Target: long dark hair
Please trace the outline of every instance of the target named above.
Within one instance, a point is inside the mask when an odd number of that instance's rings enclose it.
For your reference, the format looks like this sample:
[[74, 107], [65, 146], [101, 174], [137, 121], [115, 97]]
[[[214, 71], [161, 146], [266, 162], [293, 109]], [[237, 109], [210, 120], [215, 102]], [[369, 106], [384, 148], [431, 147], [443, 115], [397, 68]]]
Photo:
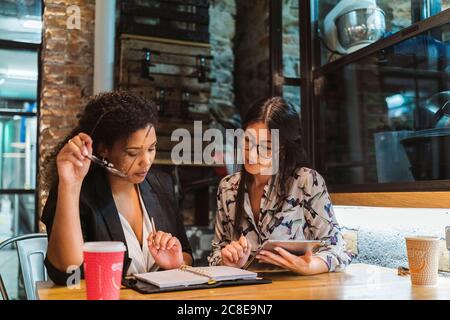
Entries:
[[[116, 91], [101, 93], [90, 98], [84, 110], [79, 116], [78, 124], [65, 139], [63, 139], [45, 161], [44, 172], [44, 188], [48, 190], [58, 182], [56, 163], [56, 157], [57, 155], [70, 138], [82, 132], [89, 135], [94, 127], [96, 127], [92, 137], [94, 154], [98, 154], [98, 149], [100, 144], [109, 149], [119, 140], [127, 137], [138, 130], [144, 128], [149, 125], [155, 126], [157, 122], [157, 112], [156, 105], [151, 101], [127, 91]], [[95, 167], [91, 165], [91, 170]]]
[[[292, 105], [281, 97], [274, 97], [261, 100], [252, 105], [245, 115], [242, 126], [244, 130], [251, 124], [258, 122], [263, 122], [270, 129], [278, 129], [279, 137], [279, 168], [276, 179], [272, 179], [272, 183], [270, 187], [270, 193], [275, 189], [280, 191], [279, 206], [280, 208], [287, 195], [287, 189], [289, 185], [289, 181], [297, 168], [305, 166], [310, 166], [303, 147], [300, 118]], [[241, 172], [241, 177], [238, 188], [236, 200], [235, 219], [233, 231], [237, 239], [240, 236], [242, 229], [241, 225], [245, 215], [244, 210], [245, 191], [251, 180], [251, 174], [248, 173], [243, 165]]]

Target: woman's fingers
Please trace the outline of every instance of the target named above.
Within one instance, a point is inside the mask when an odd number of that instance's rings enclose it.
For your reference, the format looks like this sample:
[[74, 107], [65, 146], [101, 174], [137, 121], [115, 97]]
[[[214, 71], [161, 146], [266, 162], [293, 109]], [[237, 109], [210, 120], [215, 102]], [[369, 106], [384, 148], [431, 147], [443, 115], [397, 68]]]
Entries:
[[165, 233], [161, 231], [158, 231], [155, 236], [154, 241], [155, 246], [158, 251], [161, 247], [161, 240]]
[[232, 254], [233, 259], [232, 259], [235, 264], [239, 259], [238, 253], [235, 247], [230, 244], [231, 245], [227, 245], [226, 249], [227, 247], [228, 251]]
[[269, 251], [263, 250], [257, 255], [257, 259], [262, 258], [266, 258], [270, 260], [271, 261], [276, 262], [276, 264], [290, 269], [290, 262], [288, 261], [283, 257], [279, 255], [273, 253]]
[[248, 246], [248, 242], [245, 236], [241, 236], [239, 240], [239, 244], [241, 245], [244, 250], [245, 252]]
[[176, 237], [172, 237], [167, 243], [166, 248], [167, 250], [171, 250], [177, 243], [177, 239]]
[[75, 136], [69, 140], [69, 144], [71, 144], [79, 148], [80, 151], [83, 156], [88, 156], [91, 152], [92, 154], [92, 145], [93, 141], [92, 140], [88, 135], [83, 133], [79, 133], [79, 134]]
[[179, 242], [177, 238], [173, 236], [169, 233], [161, 232], [163, 231], [158, 231], [156, 234], [154, 233], [149, 234], [147, 240], [150, 248], [154, 248], [155, 252], [159, 250], [169, 250], [178, 245]]
[[85, 140], [81, 138], [83, 137], [79, 135], [75, 136], [69, 140], [69, 142], [78, 147], [80, 150], [83, 156], [87, 156], [88, 154], [88, 152], [86, 146], [87, 142], [83, 141]]
[[288, 268], [281, 263], [272, 259], [272, 258], [265, 256], [257, 255], [256, 257], [260, 263], [261, 262], [262, 262], [270, 264], [276, 265], [282, 268]]
[[150, 252], [155, 259], [156, 255], [157, 257], [158, 251], [155, 246], [154, 247], [153, 241], [149, 241], [148, 244], [149, 244], [149, 248]]
[[274, 250], [285, 259], [289, 262], [293, 264], [295, 264], [295, 259], [298, 257], [290, 253], [284, 249], [276, 246]]
[[84, 156], [88, 156], [90, 150], [88, 150], [88, 147], [91, 147], [93, 142], [90, 136], [84, 133], [79, 133], [75, 138], [74, 136], [74, 141], [75, 141], [82, 151], [82, 153]]
[[237, 242], [232, 242], [231, 245], [236, 249], [239, 259], [243, 257], [244, 255], [244, 250], [242, 246]]
[[78, 137], [87, 144], [92, 144], [93, 141], [92, 140], [90, 136], [82, 132], [78, 134]]
[[250, 253], [252, 248], [252, 246], [250, 242], [247, 242], [247, 246], [245, 252], [244, 250], [244, 254], [246, 254], [246, 255]]
[[304, 261], [308, 263], [310, 263], [312, 261], [312, 257], [313, 255], [311, 250], [308, 250], [303, 256]]
[[173, 236], [169, 233], [164, 233], [162, 237], [161, 236], [160, 246], [162, 250], [166, 250], [167, 248], [167, 244], [172, 237]]
[[82, 153], [82, 151], [81, 149], [76, 142], [73, 141], [75, 140], [70, 139], [67, 145], [68, 150], [67, 151], [71, 153], [77, 157], [80, 161], [82, 161], [86, 158], [85, 157]]
[[84, 165], [82, 161], [79, 160], [79, 158], [75, 157], [76, 156], [71, 153], [65, 153], [67, 154], [63, 154], [59, 159], [60, 161], [64, 161], [71, 162], [73, 165], [81, 168]]
[[224, 247], [226, 248], [223, 248], [221, 254], [222, 252], [222, 258], [225, 258], [231, 262], [233, 262], [234, 259], [231, 253], [232, 252], [229, 252], [228, 248]]
[[155, 247], [154, 240], [155, 235], [154, 233], [150, 233], [147, 239], [149, 246]]

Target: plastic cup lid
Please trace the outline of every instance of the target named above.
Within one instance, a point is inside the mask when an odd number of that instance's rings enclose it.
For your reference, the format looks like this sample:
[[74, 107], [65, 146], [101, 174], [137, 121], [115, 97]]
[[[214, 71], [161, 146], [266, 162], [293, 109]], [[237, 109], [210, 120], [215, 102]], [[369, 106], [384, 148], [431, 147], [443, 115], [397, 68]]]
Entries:
[[83, 247], [83, 251], [88, 252], [121, 252], [126, 251], [126, 248], [123, 242], [117, 241], [106, 241], [102, 242], [98, 241], [100, 242], [88, 242], [84, 243]]

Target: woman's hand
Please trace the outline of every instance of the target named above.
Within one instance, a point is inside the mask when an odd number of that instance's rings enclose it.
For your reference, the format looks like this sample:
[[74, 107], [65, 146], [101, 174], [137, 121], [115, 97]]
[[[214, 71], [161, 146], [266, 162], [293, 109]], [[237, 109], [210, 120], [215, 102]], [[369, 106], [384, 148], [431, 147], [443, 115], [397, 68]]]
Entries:
[[88, 172], [90, 165], [90, 160], [86, 157], [92, 154], [92, 139], [86, 134], [80, 133], [68, 141], [60, 151], [56, 157], [56, 161], [59, 179], [60, 182], [72, 185], [76, 184], [80, 185]]
[[261, 250], [256, 257], [259, 262], [262, 262], [276, 265], [285, 269], [287, 269], [300, 275], [309, 275], [327, 272], [328, 268], [325, 262], [321, 259], [313, 256], [312, 252], [308, 251], [302, 256], [297, 256], [292, 254], [280, 247], [276, 247], [275, 250], [278, 254], [265, 250]]
[[169, 233], [159, 231], [156, 233], [151, 233], [148, 238], [148, 243], [149, 249], [157, 265], [162, 268], [167, 270], [177, 268], [184, 264], [184, 260], [180, 241]]
[[251, 245], [244, 236], [241, 236], [239, 241], [233, 241], [221, 250], [222, 260], [223, 265], [241, 268], [244, 266], [248, 259], [251, 252]]

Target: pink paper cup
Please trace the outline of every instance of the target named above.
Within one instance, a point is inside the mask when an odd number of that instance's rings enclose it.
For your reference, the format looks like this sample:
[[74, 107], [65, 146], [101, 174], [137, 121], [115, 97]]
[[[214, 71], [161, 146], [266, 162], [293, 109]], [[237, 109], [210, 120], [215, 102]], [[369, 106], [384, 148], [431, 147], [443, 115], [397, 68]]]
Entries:
[[84, 269], [86, 286], [87, 298], [89, 300], [117, 300], [119, 299], [122, 276], [124, 253], [126, 249], [125, 245], [121, 242], [86, 242], [83, 247], [84, 261]]

